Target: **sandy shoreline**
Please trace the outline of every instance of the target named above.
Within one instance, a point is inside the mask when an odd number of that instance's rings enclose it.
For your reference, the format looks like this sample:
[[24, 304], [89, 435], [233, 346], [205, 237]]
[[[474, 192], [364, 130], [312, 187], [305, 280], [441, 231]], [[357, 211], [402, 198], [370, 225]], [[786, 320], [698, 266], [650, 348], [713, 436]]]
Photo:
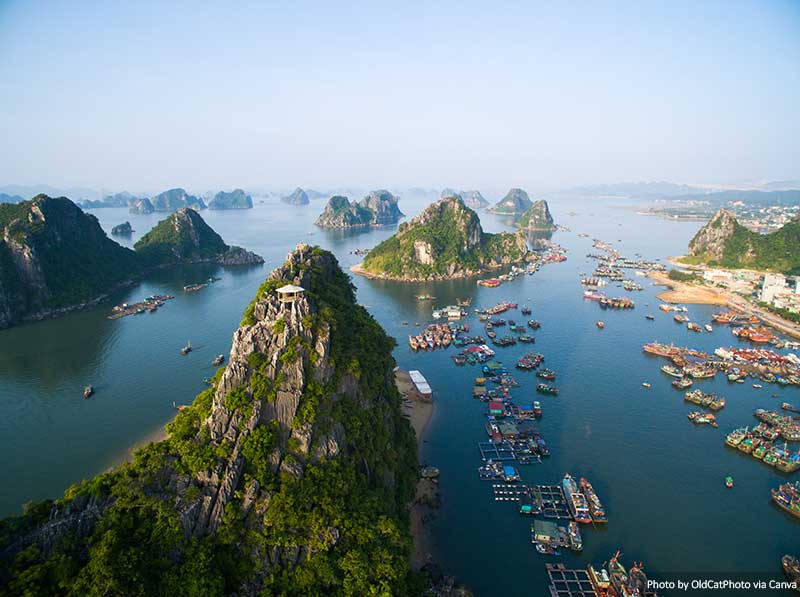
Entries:
[[167, 436], [165, 425], [161, 425], [149, 433], [132, 445], [124, 452], [120, 454], [116, 457], [108, 468], [111, 469], [116, 468], [125, 463], [132, 462], [135, 451], [151, 443], [159, 442], [165, 440]]
[[[410, 510], [410, 523], [414, 544], [414, 549], [411, 561], [413, 570], [418, 570], [427, 563], [432, 561], [433, 541], [428, 523], [433, 509], [438, 501], [438, 483], [429, 479], [422, 479], [417, 483], [415, 498]], [[395, 373], [395, 379], [397, 387], [403, 398], [402, 410], [404, 415], [408, 417], [416, 435], [418, 452], [423, 442], [425, 433], [433, 414], [434, 408], [433, 402], [425, 400], [418, 394], [407, 372], [398, 369]]]
[[659, 284], [669, 287], [670, 289], [657, 294], [657, 298], [667, 303], [701, 304], [720, 305], [747, 314], [756, 315], [766, 325], [782, 333], [795, 338], [800, 338], [800, 326], [754, 304], [742, 296], [723, 290], [699, 286], [669, 279], [668, 274], [657, 272], [652, 272], [647, 275]]

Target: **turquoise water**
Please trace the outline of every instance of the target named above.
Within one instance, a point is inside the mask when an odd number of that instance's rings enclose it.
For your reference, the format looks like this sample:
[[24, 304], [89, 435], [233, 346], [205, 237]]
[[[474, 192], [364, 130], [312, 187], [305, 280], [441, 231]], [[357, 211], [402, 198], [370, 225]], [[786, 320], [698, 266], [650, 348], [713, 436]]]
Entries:
[[[781, 554], [800, 549], [800, 523], [771, 505], [768, 491], [783, 479], [776, 471], [723, 445], [724, 433], [737, 426], [754, 423], [753, 408], [777, 408], [782, 400], [800, 401], [799, 390], [768, 386], [761, 390], [716, 379], [698, 386], [725, 396], [728, 404], [718, 415], [719, 429], [693, 427], [685, 417], [690, 409], [658, 368], [664, 361], [641, 353], [641, 344], [656, 339], [708, 350], [738, 343], [724, 327], [702, 335], [690, 332], [657, 309], [656, 289], [640, 278], [646, 290], [634, 294], [607, 287], [609, 294], [630, 295], [638, 305], [632, 312], [602, 311], [596, 304], [583, 301], [577, 274], [593, 270], [591, 238], [578, 238], [578, 231], [613, 242], [626, 255], [662, 258], [681, 253], [700, 224], [662, 221], [599, 205], [551, 204], [556, 220], [573, 230], [554, 234], [553, 239], [569, 249], [569, 259], [494, 289], [479, 288], [471, 281], [405, 285], [354, 277], [359, 300], [399, 342], [395, 355], [400, 366], [422, 370], [434, 388], [437, 407], [420, 454], [423, 461], [440, 467], [443, 504], [432, 527], [440, 563], [482, 595], [545, 594], [544, 561], [601, 564], [619, 547], [627, 560], [644, 560], [649, 571], [663, 573], [776, 573]], [[18, 512], [24, 501], [58, 495], [70, 484], [105, 469], [174, 416], [173, 403], [189, 403], [214, 369], [209, 362], [217, 353], [228, 353], [232, 334], [259, 283], [299, 241], [318, 244], [333, 251], [346, 269], [361, 260], [350, 251], [372, 246], [394, 232], [391, 228], [350, 233], [321, 231], [312, 225], [324, 203], [292, 208], [270, 200], [247, 212], [203, 212], [203, 218], [229, 242], [256, 251], [268, 261], [262, 268], [234, 269], [200, 266], [160, 272], [114, 298], [115, 302], [138, 300], [154, 292], [177, 295], [156, 313], [107, 321], [110, 305], [0, 332], [0, 467], [6, 472], [0, 507], [2, 516]], [[530, 305], [542, 326], [535, 345], [497, 349], [499, 359], [511, 366], [528, 349], [546, 354], [546, 365], [558, 372], [559, 397], [534, 396], [534, 374], [519, 372], [515, 399], [540, 399], [545, 412], [539, 427], [553, 454], [546, 462], [521, 469], [526, 482], [557, 483], [565, 472], [590, 477], [611, 518], [605, 530], [584, 529], [584, 553], [550, 560], [536, 554], [529, 542], [529, 520], [520, 518], [513, 505], [493, 502], [490, 484], [479, 481], [477, 441], [482, 440], [485, 405], [471, 398], [472, 378], [479, 374], [478, 368], [456, 367], [449, 358], [453, 351], [412, 354], [405, 341], [415, 322], [429, 322], [432, 304], [413, 299], [422, 291], [436, 296], [437, 306], [471, 296], [475, 307], [485, 307], [505, 299]], [[160, 218], [129, 215], [125, 209], [94, 210], [106, 230], [127, 219], [137, 231], [129, 245]], [[222, 280], [196, 293], [184, 294], [182, 286], [217, 275]], [[713, 307], [689, 306], [689, 317], [701, 323], [709, 322]], [[484, 228], [493, 232], [506, 228], [500, 219], [481, 213]], [[402, 201], [401, 208], [411, 216], [425, 203]], [[81, 389], [91, 382], [98, 392], [90, 401], [82, 399]], [[178, 350], [189, 339], [196, 349], [184, 358]], [[736, 488], [727, 491], [722, 482], [726, 474], [734, 475]], [[656, 321], [645, 321], [644, 313], [655, 313]], [[595, 328], [598, 318], [606, 322], [605, 330]], [[525, 321], [520, 312], [505, 317]], [[476, 316], [466, 321], [479, 330]]]

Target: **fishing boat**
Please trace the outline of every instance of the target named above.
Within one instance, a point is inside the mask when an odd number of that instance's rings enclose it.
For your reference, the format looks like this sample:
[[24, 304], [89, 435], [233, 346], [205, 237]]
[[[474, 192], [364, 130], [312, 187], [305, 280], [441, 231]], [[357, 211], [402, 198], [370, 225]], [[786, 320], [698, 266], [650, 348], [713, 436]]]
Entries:
[[542, 416], [542, 412], [543, 412], [539, 401], [533, 401], [532, 406], [533, 412], [535, 417], [539, 418]]
[[217, 366], [223, 363], [225, 358], [223, 354], [218, 354], [212, 361], [212, 365]]
[[568, 507], [575, 521], [589, 525], [592, 521], [588, 503], [584, 494], [580, 492], [576, 483], [569, 473], [566, 473], [562, 481], [562, 489], [566, 498]]
[[541, 325], [540, 321], [534, 320], [529, 320], [527, 323], [528, 326], [533, 329], [536, 330], [540, 329]]
[[94, 391], [93, 386], [89, 385], [85, 387], [83, 391], [83, 395], [84, 399], [88, 399], [89, 398], [94, 394]]
[[771, 492], [772, 499], [777, 505], [790, 514], [796, 517], [800, 518], [800, 481], [793, 483], [786, 483], [779, 486], [778, 489], [772, 489]]
[[796, 413], [800, 413], [800, 408], [795, 407], [789, 403], [785, 402], [780, 405], [782, 409], [787, 411]]
[[627, 571], [619, 560], [620, 553], [618, 550], [608, 563], [608, 570], [612, 587], [618, 596], [623, 597], [644, 597], [647, 593], [648, 582], [643, 570], [643, 563], [634, 564]]
[[559, 392], [558, 388], [543, 383], [536, 386], [536, 391], [539, 393], [551, 395], [557, 395]]
[[675, 314], [673, 317], [674, 321], [678, 323], [685, 323], [689, 322], [689, 318], [686, 316], [682, 314]]
[[530, 307], [526, 306], [521, 308], [521, 313], [524, 315], [530, 315], [532, 311]]
[[725, 479], [725, 486], [728, 488], [732, 488], [734, 484], [734, 481], [732, 476], [728, 475]]
[[713, 331], [713, 327], [709, 324], [705, 324], [704, 327], [705, 328], [707, 332], [712, 333]]
[[582, 477], [580, 480], [580, 488], [587, 500], [591, 517], [595, 523], [604, 523], [608, 522], [607, 514], [602, 504], [596, 494], [591, 484], [587, 479]]
[[551, 381], [556, 379], [556, 373], [548, 368], [544, 368], [544, 369], [537, 371], [536, 376], [541, 378], [547, 380]]
[[795, 591], [800, 592], [800, 560], [796, 557], [787, 554], [787, 555], [782, 556], [781, 562], [784, 573], [790, 581], [795, 582]]
[[596, 324], [599, 329], [603, 329], [605, 326], [604, 322], [602, 321], [597, 321]]
[[683, 369], [676, 367], [672, 365], [664, 365], [659, 369], [664, 373], [670, 376], [678, 378], [684, 378], [684, 373]]
[[582, 545], [582, 539], [580, 531], [578, 524], [574, 521], [570, 521], [568, 526], [569, 544], [571, 550], [576, 551], [581, 551], [583, 546]]
[[651, 321], [655, 320], [655, 317], [653, 315], [649, 315], [649, 314], [645, 316], [646, 319]]
[[181, 355], [186, 355], [190, 352], [192, 351], [192, 346], [190, 341], [188, 341], [186, 346], [182, 347], [180, 351]]
[[647, 382], [642, 382], [642, 386], [646, 388], [650, 388], [651, 386], [651, 384]]
[[671, 385], [675, 388], [679, 390], [683, 390], [688, 388], [692, 386], [693, 384], [692, 380], [688, 378], [683, 378], [679, 379], [676, 379], [671, 382]]

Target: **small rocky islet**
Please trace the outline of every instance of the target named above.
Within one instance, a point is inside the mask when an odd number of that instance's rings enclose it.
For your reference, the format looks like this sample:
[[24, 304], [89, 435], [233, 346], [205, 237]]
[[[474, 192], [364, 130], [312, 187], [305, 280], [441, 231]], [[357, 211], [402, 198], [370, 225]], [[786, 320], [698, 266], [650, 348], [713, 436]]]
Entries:
[[397, 223], [404, 215], [398, 207], [398, 199], [391, 192], [384, 190], [378, 190], [369, 194], [359, 202], [351, 202], [347, 197], [336, 195], [330, 198], [323, 212], [317, 220], [316, 225], [323, 228], [356, 228], [372, 226], [391, 225]]

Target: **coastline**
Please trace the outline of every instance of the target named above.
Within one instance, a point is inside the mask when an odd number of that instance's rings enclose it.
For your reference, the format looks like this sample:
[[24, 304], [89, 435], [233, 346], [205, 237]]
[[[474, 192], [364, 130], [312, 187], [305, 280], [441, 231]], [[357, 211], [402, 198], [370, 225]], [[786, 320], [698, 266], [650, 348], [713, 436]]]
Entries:
[[[707, 287], [700, 287], [696, 285], [669, 279], [666, 273], [650, 272], [647, 276], [660, 284], [670, 289], [657, 294], [657, 298], [667, 303], [702, 304], [724, 306], [743, 313], [757, 316], [766, 325], [782, 333], [795, 338], [800, 338], [800, 326], [754, 304], [745, 297], [723, 290]], [[670, 259], [668, 263], [684, 266]]]
[[110, 470], [118, 467], [122, 465], [133, 461], [134, 452], [139, 449], [151, 443], [155, 443], [167, 439], [167, 434], [164, 423], [147, 434], [130, 446], [123, 452], [116, 456], [106, 470]]
[[[417, 571], [427, 564], [433, 561], [433, 539], [429, 522], [432, 511], [438, 503], [438, 483], [432, 479], [422, 478], [417, 482], [415, 497], [409, 509], [410, 525], [414, 548], [411, 557], [411, 565], [413, 570]], [[407, 372], [399, 369], [395, 373], [395, 382], [403, 400], [402, 409], [403, 415], [408, 417], [416, 436], [418, 453], [422, 445], [428, 427], [434, 411], [434, 403], [422, 399], [416, 390]]]
[[350, 271], [355, 274], [360, 275], [369, 279], [408, 283], [423, 283], [436, 282], [465, 279], [480, 276], [495, 271], [504, 267], [526, 262], [525, 258], [489, 267], [488, 266], [476, 271], [470, 270], [453, 274], [454, 275], [424, 278], [419, 278], [396, 276], [392, 276], [384, 274], [376, 274], [368, 271], [363, 268], [363, 262], [350, 267]]

